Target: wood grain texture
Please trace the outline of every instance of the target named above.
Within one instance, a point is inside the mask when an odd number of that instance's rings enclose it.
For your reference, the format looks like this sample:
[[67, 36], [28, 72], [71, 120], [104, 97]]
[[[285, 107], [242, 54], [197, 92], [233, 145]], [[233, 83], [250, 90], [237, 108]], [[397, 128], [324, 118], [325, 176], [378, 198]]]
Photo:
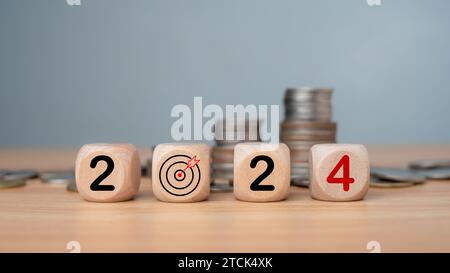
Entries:
[[[366, 252], [367, 242], [374, 240], [380, 242], [382, 252], [406, 251], [411, 252], [433, 251], [450, 252], [450, 181], [430, 182], [423, 185], [400, 189], [370, 189], [364, 201], [339, 203], [313, 200], [306, 189], [293, 188], [287, 200], [281, 202], [263, 203], [249, 203], [235, 200], [233, 193], [212, 193], [208, 201], [188, 204], [158, 202], [152, 194], [149, 179], [143, 178], [142, 186], [135, 200], [118, 203], [94, 203], [83, 201], [78, 194], [67, 192], [63, 186], [43, 184], [37, 180], [30, 181], [26, 187], [0, 191], [0, 252], [68, 252], [65, 245], [70, 241], [80, 241], [82, 252], [254, 252]], [[62, 169], [73, 168], [76, 154], [75, 150], [0, 150], [0, 168], [15, 168]], [[438, 158], [450, 158], [450, 145], [368, 146], [372, 164], [379, 166], [403, 166], [413, 159]], [[141, 152], [141, 159], [145, 160], [148, 151]]]

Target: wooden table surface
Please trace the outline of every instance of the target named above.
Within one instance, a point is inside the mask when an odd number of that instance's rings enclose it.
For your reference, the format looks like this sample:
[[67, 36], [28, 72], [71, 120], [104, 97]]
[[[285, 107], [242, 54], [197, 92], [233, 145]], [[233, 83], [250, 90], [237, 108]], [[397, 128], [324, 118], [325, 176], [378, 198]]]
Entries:
[[[450, 181], [430, 181], [423, 185], [396, 189], [381, 189], [371, 188], [364, 201], [342, 203], [324, 202], [311, 199], [306, 189], [293, 188], [287, 201], [272, 203], [248, 203], [235, 200], [232, 193], [212, 193], [209, 201], [189, 204], [175, 204], [158, 202], [152, 195], [149, 178], [143, 178], [141, 190], [135, 200], [118, 203], [91, 203], [82, 200], [78, 194], [69, 192], [62, 185], [46, 185], [37, 180], [30, 180], [26, 187], [0, 190], [0, 252], [68, 252], [66, 246], [69, 241], [79, 241], [82, 252], [290, 252], [368, 252], [366, 246], [369, 241], [378, 241], [382, 252], [450, 252]], [[29, 168], [43, 170], [73, 168], [76, 150], [0, 150], [0, 169], [20, 169]], [[368, 146], [373, 166], [406, 166], [407, 162], [415, 159], [450, 158], [450, 145], [393, 145], [389, 146]], [[143, 149], [142, 159], [150, 153]]]

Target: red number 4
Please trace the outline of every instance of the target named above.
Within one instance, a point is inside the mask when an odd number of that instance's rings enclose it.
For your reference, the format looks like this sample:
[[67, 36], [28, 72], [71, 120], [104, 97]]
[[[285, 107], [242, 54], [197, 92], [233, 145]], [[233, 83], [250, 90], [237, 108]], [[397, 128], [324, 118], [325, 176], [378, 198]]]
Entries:
[[[350, 178], [350, 159], [348, 155], [344, 155], [339, 161], [328, 176], [327, 178], [327, 182], [330, 183], [342, 183], [343, 185], [343, 190], [345, 191], [349, 191], [350, 185], [350, 184], [354, 182], [354, 178]], [[342, 167], [343, 169], [343, 176], [341, 177], [336, 177], [337, 172], [341, 169]]]

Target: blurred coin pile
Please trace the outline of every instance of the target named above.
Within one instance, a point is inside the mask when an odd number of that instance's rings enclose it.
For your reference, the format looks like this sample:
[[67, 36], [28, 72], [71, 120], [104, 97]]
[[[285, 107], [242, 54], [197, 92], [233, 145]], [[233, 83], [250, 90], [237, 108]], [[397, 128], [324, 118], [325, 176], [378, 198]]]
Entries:
[[332, 106], [331, 102], [333, 89], [323, 88], [299, 87], [301, 88], [288, 88], [285, 93], [284, 99], [285, 113], [285, 118], [281, 125], [281, 133], [280, 138], [282, 142], [289, 146], [291, 154], [291, 177], [293, 185], [309, 187], [309, 178], [308, 161], [310, 148], [315, 144], [328, 143], [336, 143], [336, 123], [332, 122]]
[[32, 171], [27, 170], [21, 171], [9, 171], [4, 170], [0, 171], [0, 189], [13, 188], [18, 187], [25, 186], [28, 179], [32, 179], [37, 177], [39, 173]]
[[215, 125], [215, 141], [216, 145], [212, 149], [212, 177], [211, 190], [216, 192], [231, 191], [233, 183], [233, 172], [234, 148], [238, 143], [256, 141], [260, 141], [259, 130], [259, 120], [252, 120], [246, 119], [244, 120], [218, 120]]
[[414, 161], [409, 164], [409, 169], [395, 168], [389, 168], [371, 167], [371, 186], [374, 187], [391, 188], [406, 187], [424, 183], [428, 180], [450, 180], [450, 160], [417, 160], [419, 161]]
[[74, 172], [70, 170], [68, 171], [57, 171], [41, 172], [30, 170], [24, 170], [8, 171], [0, 171], [0, 189], [11, 188], [25, 186], [27, 182], [27, 180], [39, 178], [43, 183], [52, 184], [66, 184], [69, 191], [76, 191], [75, 179]]
[[371, 167], [370, 171], [371, 175], [370, 186], [380, 188], [396, 188], [414, 186], [412, 185], [422, 184], [426, 182], [426, 177], [420, 174], [411, 171], [407, 169], [395, 168], [389, 168]]

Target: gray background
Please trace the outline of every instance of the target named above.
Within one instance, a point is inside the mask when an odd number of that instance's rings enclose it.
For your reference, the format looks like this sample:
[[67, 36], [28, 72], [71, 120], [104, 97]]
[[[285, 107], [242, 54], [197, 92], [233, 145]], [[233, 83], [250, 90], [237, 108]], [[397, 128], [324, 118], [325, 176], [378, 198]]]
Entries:
[[383, 143], [441, 143], [450, 141], [450, 0], [385, 0], [381, 7], [369, 7], [365, 0], [329, 1], [239, 0], [120, 1], [102, 0], [81, 0], [81, 6], [68, 6], [65, 0], [0, 0], [0, 143], [1, 147], [38, 146], [77, 146], [84, 143], [102, 141], [124, 141], [143, 146], [170, 140], [171, 107], [179, 103], [193, 105], [193, 96], [203, 96], [204, 103], [227, 104], [281, 104], [284, 87], [305, 85], [334, 87], [334, 119], [339, 125], [338, 138], [340, 142]]

